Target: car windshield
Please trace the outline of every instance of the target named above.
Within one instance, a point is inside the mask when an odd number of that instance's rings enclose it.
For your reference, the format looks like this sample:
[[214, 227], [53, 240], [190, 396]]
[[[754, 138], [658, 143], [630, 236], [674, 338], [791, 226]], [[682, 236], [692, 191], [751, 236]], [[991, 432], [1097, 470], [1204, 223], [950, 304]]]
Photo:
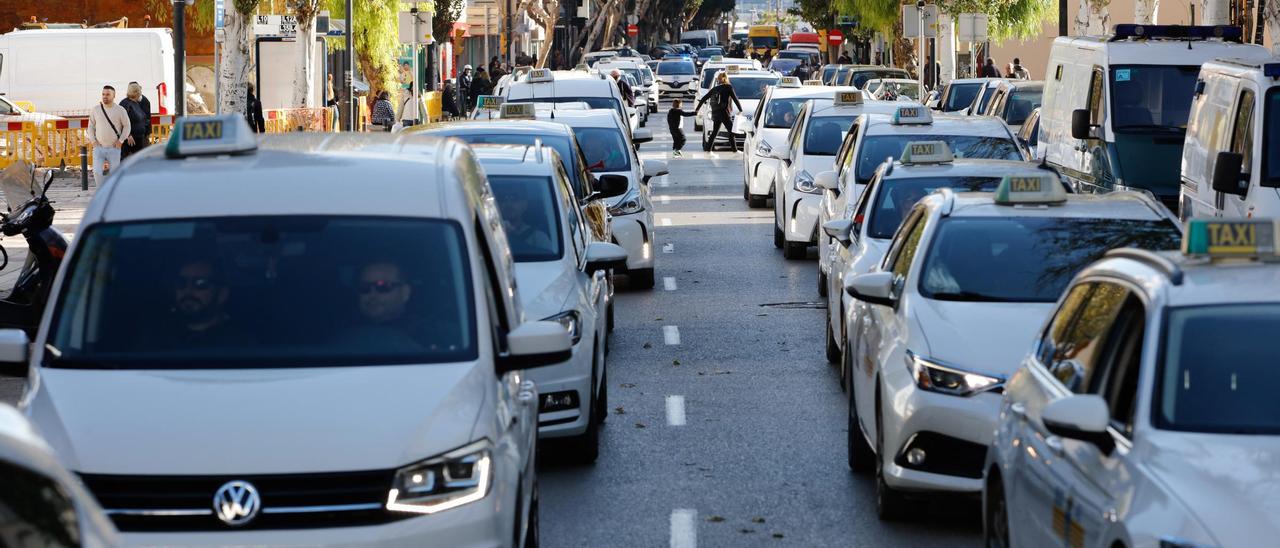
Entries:
[[802, 60], [807, 60], [812, 57], [809, 53], [805, 52], [798, 51], [792, 50], [783, 51], [778, 54], [777, 58], [786, 58]]
[[771, 36], [756, 36], [749, 38], [751, 47], [754, 48], [776, 48], [779, 42], [777, 37]]
[[730, 83], [738, 99], [743, 100], [757, 100], [762, 98], [769, 86], [775, 85], [779, 82], [779, 78], [771, 76], [769, 77], [742, 77], [730, 78]]
[[629, 148], [625, 142], [621, 131], [616, 128], [582, 127], [575, 127], [573, 130], [580, 145], [589, 170], [595, 172], [606, 172], [625, 171], [631, 169], [630, 158], [628, 152]]
[[568, 136], [549, 134], [507, 134], [479, 133], [465, 133], [455, 134], [447, 132], [429, 132], [430, 135], [447, 136], [453, 136], [469, 144], [499, 144], [532, 146], [539, 141], [544, 145], [550, 146], [555, 149], [559, 156], [563, 167], [568, 174], [577, 199], [581, 200], [590, 194], [587, 183], [581, 180], [581, 171], [574, 166], [575, 160], [578, 156], [573, 143]]
[[941, 188], [949, 188], [962, 192], [993, 192], [999, 184], [1001, 177], [990, 177], [970, 176], [968, 177], [936, 177], [882, 180], [870, 209], [871, 215], [868, 228], [868, 235], [873, 238], [884, 239], [891, 239], [905, 216], [919, 199]]
[[1280, 435], [1280, 399], [1275, 397], [1280, 387], [1280, 374], [1275, 366], [1275, 345], [1272, 336], [1280, 330], [1280, 304], [1232, 304], [1170, 309], [1164, 328], [1163, 359], [1158, 360], [1154, 414], [1158, 428], [1197, 432]]
[[963, 84], [952, 84], [948, 95], [942, 109], [945, 112], [953, 112], [963, 110], [973, 103], [973, 101], [983, 84], [979, 83], [965, 83]]
[[1112, 67], [1110, 83], [1111, 110], [1108, 115], [1112, 130], [1116, 132], [1185, 131], [1199, 70], [1199, 66], [1163, 66], [1124, 65]]
[[764, 128], [791, 128], [800, 111], [810, 99], [808, 98], [793, 98], [791, 99], [776, 99], [769, 102], [765, 110]]
[[1014, 90], [1005, 103], [1003, 118], [1006, 123], [1015, 126], [1021, 125], [1026, 120], [1033, 110], [1041, 105], [1042, 97], [1042, 88], [1037, 87]]
[[562, 257], [561, 232], [552, 179], [546, 176], [522, 175], [489, 175], [488, 179], [496, 199], [514, 261], [519, 262], [552, 261]]
[[670, 60], [659, 62], [657, 71], [658, 75], [695, 75], [693, 62], [682, 60]]
[[844, 135], [856, 119], [856, 116], [826, 116], [810, 118], [804, 138], [804, 151], [805, 155], [828, 156], [834, 156], [842, 143]]
[[683, 38], [681, 41], [682, 43], [687, 44], [696, 48], [703, 48], [709, 45], [707, 40], [704, 38], [694, 38]]
[[914, 82], [890, 82], [880, 82], [875, 89], [880, 99], [885, 100], [895, 100], [905, 98], [915, 100], [920, 100], [920, 89], [918, 84]]
[[1280, 88], [1273, 88], [1265, 94], [1264, 115], [1264, 135], [1263, 144], [1265, 152], [1262, 157], [1263, 180], [1268, 181], [1268, 185], [1280, 185]]
[[724, 55], [724, 50], [719, 47], [709, 47], [707, 48], [702, 48], [698, 54], [700, 58], [709, 58], [716, 55]]
[[855, 71], [852, 77], [851, 85], [861, 89], [868, 80], [875, 78], [911, 78], [905, 71], [898, 69], [892, 69], [882, 68], [876, 69]]
[[823, 69], [821, 78], [824, 83], [830, 85], [839, 69], [839, 67], [830, 66]]
[[719, 68], [708, 69], [704, 68], [701, 76], [700, 87], [703, 89], [709, 89], [714, 81], [715, 79], [715, 75], [723, 69]]
[[91, 228], [77, 243], [78, 250], [68, 268], [50, 329], [51, 367], [99, 369], [224, 369], [379, 365], [467, 361], [477, 359], [476, 326], [468, 258], [461, 225], [453, 221], [381, 217], [273, 216], [102, 223]]
[[1027, 217], [952, 217], [942, 220], [936, 231], [921, 271], [919, 290], [925, 298], [941, 300], [1001, 302], [1055, 302], [1075, 274], [1113, 248], [1130, 247], [1153, 250], [1178, 249], [1182, 232], [1168, 220], [1126, 220], [1110, 218]]
[[844, 83], [847, 81], [849, 73], [853, 70], [849, 67], [843, 67], [839, 68], [833, 80], [836, 85], [848, 85]]
[[951, 135], [924, 135], [886, 134], [865, 137], [857, 158], [856, 179], [859, 184], [865, 184], [873, 176], [876, 169], [886, 158], [897, 158], [910, 141], [933, 141], [940, 140], [946, 142], [957, 158], [1020, 160], [1024, 159], [1017, 145], [1009, 138]]

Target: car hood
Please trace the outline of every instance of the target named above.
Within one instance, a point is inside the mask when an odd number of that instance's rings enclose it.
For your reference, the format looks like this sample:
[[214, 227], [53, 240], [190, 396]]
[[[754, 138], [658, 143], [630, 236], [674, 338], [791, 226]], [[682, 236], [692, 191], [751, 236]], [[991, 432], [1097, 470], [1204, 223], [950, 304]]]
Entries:
[[920, 298], [914, 315], [921, 328], [928, 345], [928, 357], [962, 368], [978, 372], [1007, 375], [1015, 371], [1045, 319], [1053, 311], [1054, 303], [1018, 303], [956, 302]]
[[469, 443], [479, 415], [493, 387], [493, 372], [477, 362], [445, 364], [281, 369], [197, 370], [90, 370], [40, 369], [37, 392], [25, 409], [67, 468], [78, 472], [114, 474], [263, 474], [388, 469], [426, 458]]
[[1259, 539], [1280, 537], [1280, 438], [1273, 435], [1233, 435], [1189, 433], [1152, 430], [1149, 438], [1141, 441], [1143, 450], [1150, 452], [1150, 456], [1142, 460], [1152, 473], [1195, 517], [1213, 535], [1213, 544], [1223, 546], [1245, 546], [1258, 544]]
[[538, 320], [547, 318], [562, 312], [565, 303], [573, 292], [577, 272], [566, 269], [564, 261], [547, 261], [545, 262], [521, 262], [515, 264], [515, 275], [521, 299], [521, 304], [528, 320]]

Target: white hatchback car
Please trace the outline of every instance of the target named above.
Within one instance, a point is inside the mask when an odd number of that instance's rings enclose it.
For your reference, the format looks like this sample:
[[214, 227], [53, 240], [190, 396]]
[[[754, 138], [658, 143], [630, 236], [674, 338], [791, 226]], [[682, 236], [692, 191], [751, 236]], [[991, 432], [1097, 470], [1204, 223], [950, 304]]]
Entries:
[[599, 428], [607, 416], [607, 369], [606, 365], [607, 311], [609, 304], [608, 268], [625, 268], [627, 253], [619, 245], [592, 241], [568, 178], [554, 149], [548, 146], [500, 145], [472, 145], [496, 198], [515, 265], [515, 274], [526, 316], [561, 323], [571, 334], [574, 346], [572, 358], [564, 363], [532, 370], [527, 375], [537, 383], [539, 394], [539, 434], [543, 439], [567, 437], [576, 458], [583, 462], [594, 462], [599, 451]]
[[691, 98], [695, 95], [698, 80], [694, 62], [690, 59], [680, 58], [666, 58], [659, 61], [655, 70], [658, 81], [659, 93], [661, 97], [679, 96], [677, 97]]
[[875, 471], [878, 513], [881, 519], [899, 519], [913, 512], [908, 496], [925, 492], [980, 493], [984, 459], [994, 431], [1003, 381], [1016, 369], [1024, 351], [1065, 286], [1078, 271], [1111, 248], [1133, 246], [1155, 249], [1177, 248], [1179, 225], [1167, 210], [1147, 195], [1125, 191], [1108, 195], [1068, 196], [1059, 176], [1036, 177], [1005, 177], [995, 193], [956, 193], [946, 188], [919, 201], [903, 220], [878, 270], [845, 278], [845, 289], [858, 301], [848, 343], [851, 363], [848, 422], [848, 459], [853, 471]]
[[1176, 547], [1271, 545], [1280, 533], [1280, 518], [1270, 510], [1280, 504], [1280, 471], [1271, 458], [1280, 452], [1280, 424], [1275, 390], [1280, 383], [1275, 364], [1275, 335], [1280, 329], [1280, 254], [1276, 253], [1280, 226], [1274, 219], [1233, 220], [1195, 219], [1188, 221], [1182, 253], [1117, 249], [1076, 276], [1008, 383], [987, 461], [984, 489], [984, 529], [990, 546], [1153, 546]]
[[[32, 348], [23, 410], [55, 450], [63, 465], [77, 473], [124, 534], [125, 543], [140, 545], [449, 545], [522, 546], [537, 540], [538, 495], [536, 478], [537, 390], [523, 369], [565, 362], [573, 352], [570, 333], [557, 321], [525, 321], [502, 221], [490, 188], [470, 148], [457, 140], [366, 134], [288, 134], [258, 139], [241, 116], [178, 119], [167, 146], [147, 148], [107, 180], [90, 205], [49, 300], [51, 305]], [[23, 331], [0, 330], [0, 356], [21, 363], [28, 347]]]

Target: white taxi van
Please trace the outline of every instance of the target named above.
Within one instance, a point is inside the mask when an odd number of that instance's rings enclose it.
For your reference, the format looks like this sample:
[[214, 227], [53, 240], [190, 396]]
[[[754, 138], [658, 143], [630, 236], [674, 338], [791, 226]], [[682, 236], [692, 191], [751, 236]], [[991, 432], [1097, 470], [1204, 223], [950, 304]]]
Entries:
[[1277, 246], [1280, 224], [1274, 220], [1192, 219], [1187, 224], [1181, 251], [1155, 253], [1134, 249], [1114, 250], [1076, 276], [1007, 383], [985, 469], [983, 512], [988, 545], [1123, 547], [1150, 546], [1179, 547], [1269, 545], [1280, 533], [1280, 518], [1273, 510], [1280, 502], [1280, 471], [1272, 460], [1280, 451], [1276, 390], [1280, 381], [1275, 365], [1275, 334], [1280, 328], [1280, 259]]
[[640, 115], [637, 109], [627, 106], [617, 83], [608, 75], [577, 70], [565, 71], [553, 71], [549, 69], [532, 69], [522, 79], [512, 82], [504, 99], [504, 103], [586, 103], [593, 109], [604, 109], [616, 111], [620, 117], [627, 122], [629, 128], [633, 131], [641, 127]]
[[994, 193], [957, 193], [946, 187], [920, 200], [905, 217], [880, 265], [874, 271], [844, 278], [844, 289], [858, 302], [849, 327], [851, 371], [849, 375], [848, 457], [851, 470], [875, 473], [878, 515], [883, 519], [899, 519], [917, 513], [910, 499], [932, 491], [976, 495], [982, 491], [983, 463], [992, 438], [1005, 379], [1016, 370], [1027, 345], [1074, 274], [1114, 247], [1176, 249], [1179, 235], [1177, 220], [1146, 194], [1127, 192], [1104, 195], [1068, 195], [1058, 176], [1046, 174], [1036, 177], [1005, 177]]
[[1249, 62], [1237, 60], [1216, 60], [1203, 65], [1192, 103], [1185, 144], [1182, 150], [1180, 217], [1184, 219], [1195, 217], [1249, 218], [1254, 217], [1280, 217], [1280, 132], [1280, 122], [1275, 115], [1280, 107], [1280, 60], [1273, 58], [1265, 62]]
[[24, 332], [0, 330], [0, 354], [8, 363], [30, 362], [21, 408], [52, 446], [64, 466], [78, 475], [131, 545], [526, 545], [537, 537], [537, 389], [522, 370], [570, 360], [572, 335], [560, 321], [525, 321], [506, 235], [494, 196], [470, 148], [458, 140], [362, 134], [290, 134], [257, 139], [240, 115], [178, 119], [168, 143], [137, 154], [108, 179], [93, 199], [58, 277], [28, 361]]
[[1083, 192], [1100, 192], [1130, 188], [1151, 191], [1170, 209], [1176, 211], [1180, 184], [1179, 167], [1197, 76], [1203, 63], [1220, 57], [1262, 61], [1268, 57], [1268, 51], [1259, 45], [1242, 44], [1240, 27], [1225, 27], [1119, 24], [1111, 37], [1061, 37], [1054, 40], [1046, 73], [1040, 119], [1040, 141], [1047, 163], [1061, 170]]
[[515, 274], [525, 316], [562, 323], [573, 339], [573, 357], [564, 363], [530, 370], [527, 375], [538, 385], [539, 431], [541, 438], [565, 438], [574, 458], [582, 462], [594, 462], [599, 452], [600, 427], [608, 413], [606, 353], [609, 297], [608, 270], [625, 268], [627, 253], [620, 246], [606, 242], [593, 242], [557, 153], [552, 147], [536, 143], [532, 146], [516, 145], [472, 145], [496, 199], [515, 264]]

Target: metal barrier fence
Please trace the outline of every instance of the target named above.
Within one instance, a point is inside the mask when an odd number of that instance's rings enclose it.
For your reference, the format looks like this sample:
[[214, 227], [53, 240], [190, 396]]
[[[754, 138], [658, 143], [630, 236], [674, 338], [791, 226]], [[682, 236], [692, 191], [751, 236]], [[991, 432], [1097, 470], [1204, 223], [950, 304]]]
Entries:
[[[76, 165], [79, 161], [79, 148], [87, 145], [91, 156], [92, 148], [88, 134], [88, 118], [68, 118], [43, 122], [10, 122], [0, 125], [0, 169], [21, 160], [39, 167], [58, 167], [64, 162], [68, 165]], [[170, 115], [152, 116], [152, 127], [149, 140], [151, 144], [163, 143], [168, 137], [172, 127], [174, 117]]]

